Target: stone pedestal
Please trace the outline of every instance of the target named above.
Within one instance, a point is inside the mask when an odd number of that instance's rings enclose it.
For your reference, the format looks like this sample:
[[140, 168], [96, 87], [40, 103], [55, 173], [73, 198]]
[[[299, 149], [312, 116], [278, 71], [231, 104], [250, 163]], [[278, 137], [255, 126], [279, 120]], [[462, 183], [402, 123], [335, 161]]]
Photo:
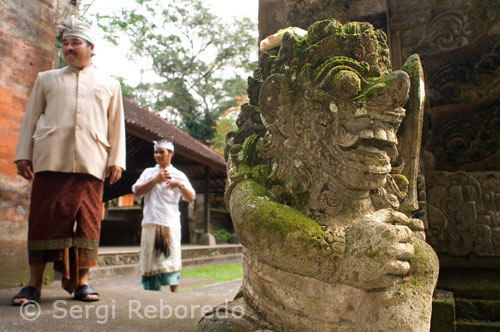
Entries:
[[210, 233], [205, 233], [200, 236], [199, 243], [201, 245], [213, 246], [216, 245], [216, 241], [214, 236]]

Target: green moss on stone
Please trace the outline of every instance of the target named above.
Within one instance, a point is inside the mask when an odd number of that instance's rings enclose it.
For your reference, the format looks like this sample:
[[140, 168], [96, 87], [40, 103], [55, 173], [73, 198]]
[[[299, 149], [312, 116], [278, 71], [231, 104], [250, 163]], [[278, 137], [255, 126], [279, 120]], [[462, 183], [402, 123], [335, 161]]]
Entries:
[[363, 90], [359, 96], [353, 100], [358, 102], [371, 100], [374, 97], [381, 91], [386, 91], [388, 86], [390, 86], [397, 77], [396, 75], [389, 75], [370, 81], [369, 80], [368, 85], [363, 86]]
[[249, 179], [244, 181], [242, 189], [244, 193], [244, 197], [241, 202], [242, 205], [247, 203], [249, 201], [258, 199], [268, 201], [273, 201], [269, 192], [266, 188], [254, 181]]
[[248, 136], [245, 140], [242, 146], [243, 161], [251, 165], [258, 157], [258, 140], [260, 136], [261, 135], [255, 134], [254, 135]]
[[280, 197], [281, 201], [285, 204], [289, 205], [302, 206], [308, 202], [309, 198], [309, 188], [304, 187], [297, 179], [293, 178], [287, 183], [286, 188], [287, 189]]
[[270, 168], [266, 165], [256, 165], [258, 166], [252, 168], [251, 171], [251, 177], [257, 182], [263, 185], [268, 188], [270, 187], [266, 182], [268, 181], [268, 177], [270, 173]]
[[409, 181], [405, 175], [401, 174], [397, 174], [395, 175], [394, 176], [394, 180], [400, 191], [407, 194], [409, 185]]
[[431, 325], [430, 332], [456, 332], [455, 323], [455, 305], [452, 296], [451, 299], [444, 299], [440, 300], [434, 299], [433, 301], [432, 308]]
[[342, 56], [336, 56], [329, 59], [323, 63], [320, 67], [316, 69], [315, 79], [317, 80], [321, 78], [325, 73], [333, 68], [337, 67], [341, 70], [344, 69], [353, 71], [358, 73], [359, 77], [363, 73], [367, 72], [369, 70], [369, 66], [366, 62], [362, 65], [354, 59]]
[[418, 86], [418, 81], [420, 78], [419, 74], [420, 70], [420, 62], [418, 61], [409, 61], [411, 62], [407, 62], [402, 66], [401, 70], [405, 71], [409, 76], [411, 80], [411, 85], [414, 86]]
[[477, 299], [455, 298], [457, 316], [466, 319], [472, 319], [486, 321], [496, 321], [500, 319], [500, 300], [487, 300]]
[[282, 241], [285, 241], [288, 236], [293, 233], [305, 239], [310, 239], [315, 237], [322, 238], [324, 233], [319, 225], [315, 221], [296, 210], [290, 207], [274, 201], [270, 196], [266, 188], [252, 180], [247, 180], [242, 185], [240, 189], [245, 193], [245, 202], [251, 201], [252, 209], [249, 213], [249, 221], [257, 225], [273, 234], [277, 234]]
[[[414, 251], [413, 255], [409, 261], [410, 266], [413, 266], [419, 269], [419, 267], [429, 266], [430, 260], [426, 253], [426, 251], [419, 246], [418, 242], [413, 242]], [[419, 290], [423, 290], [427, 282], [421, 278], [417, 276], [411, 275], [409, 281], [407, 285], [414, 289]]]
[[244, 163], [238, 163], [237, 167], [232, 169], [231, 172], [231, 176], [234, 177], [248, 176], [251, 175], [252, 171], [252, 169], [248, 164]]
[[430, 263], [429, 257], [426, 254], [425, 249], [421, 248], [418, 242], [413, 242], [414, 250], [414, 254], [410, 260], [410, 262], [409, 260], [410, 265], [415, 264], [419, 266], [428, 266]]
[[382, 252], [382, 250], [381, 248], [375, 249], [374, 250], [371, 246], [365, 250], [364, 255], [370, 258], [372, 258], [379, 257]]
[[331, 94], [325, 91], [321, 90], [315, 90], [313, 96], [313, 100], [320, 103], [330, 103], [332, 100], [333, 99]]
[[440, 273], [440, 278], [438, 282], [438, 287], [453, 292], [455, 297], [494, 300], [500, 299], [500, 281], [497, 270], [467, 270], [445, 270]]
[[372, 82], [369, 86], [364, 89], [360, 95], [353, 100], [358, 102], [362, 101], [368, 101], [372, 99], [375, 95], [382, 91], [385, 91], [387, 87], [387, 83], [378, 81], [378, 82], [374, 83]]

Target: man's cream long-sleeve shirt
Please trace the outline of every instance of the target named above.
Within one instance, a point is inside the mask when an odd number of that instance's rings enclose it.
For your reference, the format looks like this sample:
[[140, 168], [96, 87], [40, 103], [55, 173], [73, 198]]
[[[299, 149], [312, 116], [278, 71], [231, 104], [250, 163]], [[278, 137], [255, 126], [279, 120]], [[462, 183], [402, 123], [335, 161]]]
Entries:
[[34, 172], [51, 171], [70, 173], [86, 173], [104, 181], [107, 166], [118, 166], [125, 170], [125, 130], [123, 106], [120, 84], [117, 80], [97, 72], [93, 67], [87, 67], [81, 70], [68, 66], [61, 69], [51, 70], [39, 73], [27, 105], [16, 151], [15, 161], [28, 160], [33, 162]]

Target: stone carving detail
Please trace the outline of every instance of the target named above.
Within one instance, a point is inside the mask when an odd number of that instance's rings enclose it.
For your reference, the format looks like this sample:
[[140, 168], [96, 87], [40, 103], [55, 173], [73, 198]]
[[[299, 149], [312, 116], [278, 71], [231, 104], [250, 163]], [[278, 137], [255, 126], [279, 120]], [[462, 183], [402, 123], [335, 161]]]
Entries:
[[[418, 122], [405, 127], [406, 134], [420, 125], [424, 96], [423, 75], [418, 56], [412, 56], [400, 71], [391, 72], [386, 35], [365, 22], [344, 24], [328, 19], [313, 24], [304, 38], [287, 32], [280, 48], [263, 55], [260, 68], [249, 81], [250, 105], [245, 106], [237, 123], [239, 130], [227, 136], [228, 179], [225, 198], [239, 239], [244, 247], [244, 279], [241, 291], [228, 306], [216, 308], [199, 322], [198, 331], [419, 331], [429, 331], [433, 289], [437, 280], [438, 262], [434, 250], [424, 241], [423, 222], [396, 211], [405, 203], [410, 185], [409, 178], [414, 178], [415, 164], [417, 150], [398, 147], [398, 140], [418, 146], [419, 139], [395, 135], [404, 118]], [[217, 314], [225, 309], [227, 315]]]
[[[498, 5], [496, 0], [467, 0], [463, 1], [449, 0], [439, 1], [433, 11], [426, 11], [427, 18], [420, 21], [427, 23], [418, 27], [411, 26], [401, 34], [401, 40], [405, 56], [417, 50], [423, 54], [431, 54], [458, 49], [471, 44], [486, 34], [497, 18], [496, 15]], [[408, 12], [403, 8], [400, 14], [406, 19]], [[433, 13], [440, 13], [434, 16]], [[402, 2], [400, 6], [405, 6]]]
[[429, 227], [427, 232], [428, 240], [438, 253], [453, 256], [500, 256], [500, 173], [471, 173], [459, 172], [455, 173], [441, 172], [432, 172], [426, 176], [427, 180], [428, 219]]
[[421, 174], [417, 176], [418, 188], [418, 208], [417, 210], [413, 212], [413, 217], [421, 220], [424, 222], [424, 226], [426, 230], [429, 228], [428, 220], [427, 215], [427, 200], [426, 195], [425, 176]]
[[497, 102], [487, 110], [470, 115], [454, 118], [448, 122], [442, 127], [437, 129], [432, 140], [432, 149], [439, 164], [443, 164], [450, 165], [480, 161], [497, 153], [500, 147], [500, 103]]
[[104, 255], [100, 255], [98, 258], [98, 263], [100, 267], [108, 266], [127, 265], [134, 264], [138, 264], [139, 262], [139, 253], [133, 253], [131, 254], [118, 254]]
[[490, 25], [494, 22], [496, 15], [496, 9], [497, 5], [495, 0], [470, 0], [464, 2], [461, 8], [453, 8], [447, 12], [443, 12], [433, 18], [428, 27], [428, 35], [426, 39], [429, 42], [424, 42], [423, 52], [430, 53], [446, 51], [456, 49], [465, 46], [486, 33]]
[[500, 40], [494, 40], [485, 46], [483, 51], [470, 58], [462, 59], [448, 63], [434, 74], [429, 80], [431, 104], [432, 107], [469, 101], [474, 100], [483, 100], [487, 98], [495, 98], [500, 92], [500, 79], [497, 73], [500, 69]]

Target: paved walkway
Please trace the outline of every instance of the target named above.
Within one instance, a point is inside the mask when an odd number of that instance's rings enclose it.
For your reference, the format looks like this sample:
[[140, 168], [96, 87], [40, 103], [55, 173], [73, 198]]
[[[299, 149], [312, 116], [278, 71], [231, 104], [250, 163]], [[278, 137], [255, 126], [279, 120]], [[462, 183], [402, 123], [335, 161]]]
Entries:
[[213, 284], [214, 280], [182, 278], [179, 293], [172, 293], [164, 286], [162, 293], [142, 290], [139, 274], [119, 277], [92, 281], [93, 286], [101, 295], [100, 302], [86, 303], [73, 300], [60, 286], [60, 281], [44, 287], [39, 307], [33, 305], [24, 307], [11, 307], [10, 302], [12, 297], [18, 292], [19, 288], [4, 289], [0, 290], [0, 332], [34, 331], [41, 332], [118, 331], [145, 331], [154, 332], [158, 331], [181, 332], [195, 331], [202, 312], [208, 311], [210, 307], [223, 303], [232, 299], [241, 285], [241, 279], [223, 283]]

